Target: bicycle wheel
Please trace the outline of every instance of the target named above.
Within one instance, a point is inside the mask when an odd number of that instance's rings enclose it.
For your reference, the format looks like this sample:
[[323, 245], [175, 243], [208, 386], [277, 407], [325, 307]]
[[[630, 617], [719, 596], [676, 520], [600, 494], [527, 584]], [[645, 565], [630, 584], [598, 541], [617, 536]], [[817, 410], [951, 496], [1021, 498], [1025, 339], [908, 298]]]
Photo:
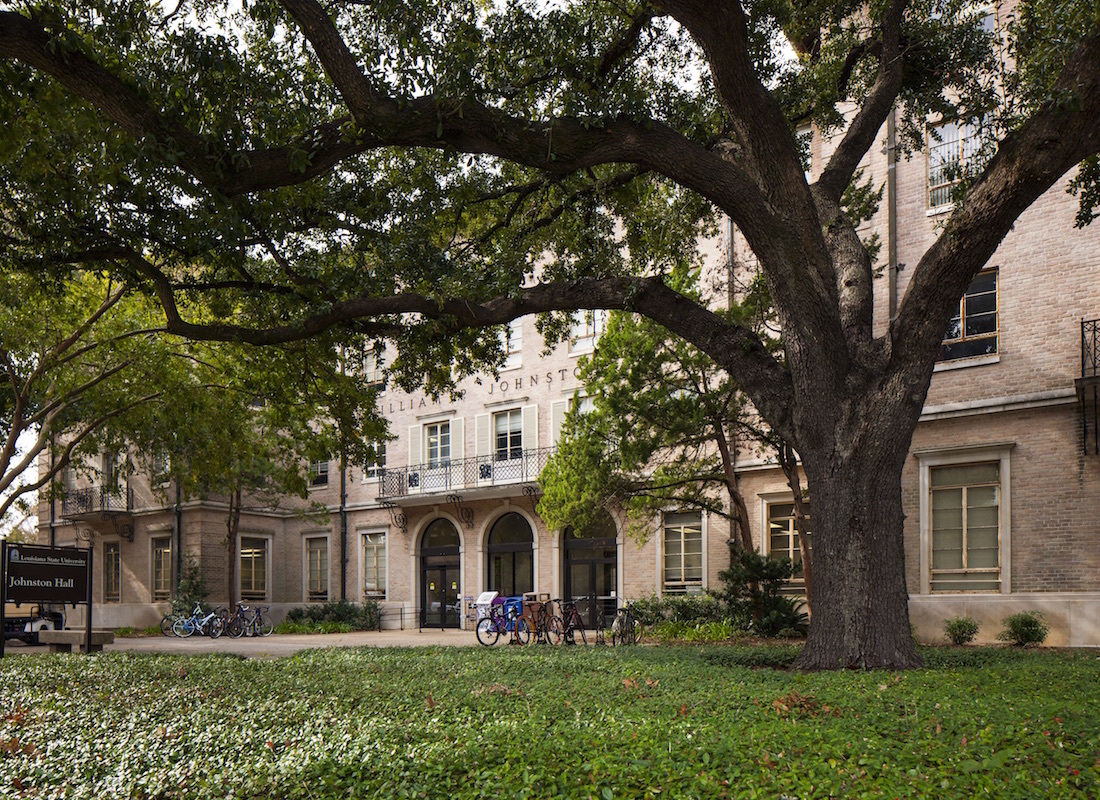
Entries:
[[224, 625], [221, 617], [213, 617], [208, 624], [208, 635], [213, 639], [218, 639], [222, 634]]
[[554, 616], [549, 618], [546, 625], [546, 640], [549, 644], [556, 645], [560, 644], [564, 635], [564, 624], [560, 617]]
[[478, 621], [476, 628], [476, 638], [481, 645], [490, 646], [496, 644], [499, 639], [500, 633], [493, 619], [486, 617]]
[[636, 644], [639, 641], [641, 633], [641, 625], [635, 618], [628, 614], [622, 620], [620, 626], [620, 643], [630, 645]]
[[257, 621], [257, 631], [259, 636], [266, 637], [270, 635], [273, 631], [273, 627], [274, 627], [269, 618], [261, 614]]
[[168, 636], [173, 636], [173, 625], [175, 621], [175, 617], [170, 613], [163, 615], [160, 625], [160, 628], [163, 635]]
[[174, 622], [172, 630], [177, 637], [186, 638], [190, 636], [194, 633], [195, 627], [191, 618], [185, 617], [181, 617]]
[[231, 638], [236, 639], [240, 638], [245, 633], [245, 624], [241, 617], [234, 615], [230, 620], [226, 631]]
[[526, 618], [519, 617], [515, 622], [515, 629], [513, 632], [513, 641], [524, 646], [529, 643], [531, 636], [531, 630]]

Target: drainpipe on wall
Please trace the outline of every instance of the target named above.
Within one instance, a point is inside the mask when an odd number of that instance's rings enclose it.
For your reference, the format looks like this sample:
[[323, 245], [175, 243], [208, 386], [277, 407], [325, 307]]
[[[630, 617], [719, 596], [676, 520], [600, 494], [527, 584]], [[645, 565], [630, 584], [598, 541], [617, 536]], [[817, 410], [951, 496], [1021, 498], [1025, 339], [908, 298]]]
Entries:
[[341, 555], [340, 562], [340, 596], [342, 600], [346, 600], [347, 566], [348, 561], [347, 553], [347, 470], [346, 455], [342, 455], [340, 463], [340, 538]]
[[892, 322], [896, 316], [898, 299], [898, 286], [897, 275], [899, 267], [897, 249], [897, 195], [896, 174], [897, 156], [896, 109], [892, 109], [887, 121], [887, 143], [886, 147], [887, 165], [888, 227], [887, 233], [888, 243], [888, 287], [889, 321]]
[[174, 524], [173, 536], [174, 540], [172, 550], [173, 556], [171, 596], [175, 597], [177, 593], [182, 570], [183, 547], [182, 536], [182, 491], [180, 482], [177, 478], [175, 485]]

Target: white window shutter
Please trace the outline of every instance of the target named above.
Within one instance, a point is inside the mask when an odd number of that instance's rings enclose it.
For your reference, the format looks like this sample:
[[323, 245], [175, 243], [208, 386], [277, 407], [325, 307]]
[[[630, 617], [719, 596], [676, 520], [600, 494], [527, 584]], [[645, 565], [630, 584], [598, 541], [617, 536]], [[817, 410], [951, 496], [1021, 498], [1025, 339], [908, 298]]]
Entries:
[[464, 419], [460, 417], [450, 420], [451, 457], [454, 462], [464, 458]]
[[534, 450], [538, 449], [538, 420], [537, 405], [530, 405], [522, 407], [522, 430], [523, 448], [526, 450]]
[[561, 436], [561, 432], [568, 409], [569, 400], [559, 400], [551, 402], [551, 445], [556, 446]]
[[408, 448], [408, 466], [414, 466], [418, 465], [423, 461], [421, 440], [422, 438], [422, 426], [418, 425], [414, 425], [409, 427]]
[[490, 414], [478, 414], [475, 419], [475, 455], [479, 458], [488, 458], [491, 454], [491, 419]]

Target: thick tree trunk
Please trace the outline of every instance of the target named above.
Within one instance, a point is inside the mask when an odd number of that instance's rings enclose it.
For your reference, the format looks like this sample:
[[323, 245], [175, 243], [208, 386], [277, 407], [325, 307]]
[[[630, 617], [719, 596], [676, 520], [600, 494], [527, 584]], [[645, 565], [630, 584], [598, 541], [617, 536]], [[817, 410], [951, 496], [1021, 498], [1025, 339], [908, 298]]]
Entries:
[[802, 452], [812, 498], [814, 521], [814, 554], [813, 617], [807, 643], [795, 666], [802, 669], [875, 668], [906, 669], [923, 665], [910, 631], [904, 555], [901, 472], [908, 449], [909, 437], [870, 436], [865, 429], [862, 443], [842, 454], [837, 447], [826, 453]]
[[238, 488], [230, 494], [230, 507], [227, 519], [227, 537], [226, 541], [227, 557], [227, 596], [228, 608], [231, 610], [235, 608], [237, 601], [237, 590], [238, 586], [237, 569], [238, 560], [237, 545], [241, 508], [242, 491]]

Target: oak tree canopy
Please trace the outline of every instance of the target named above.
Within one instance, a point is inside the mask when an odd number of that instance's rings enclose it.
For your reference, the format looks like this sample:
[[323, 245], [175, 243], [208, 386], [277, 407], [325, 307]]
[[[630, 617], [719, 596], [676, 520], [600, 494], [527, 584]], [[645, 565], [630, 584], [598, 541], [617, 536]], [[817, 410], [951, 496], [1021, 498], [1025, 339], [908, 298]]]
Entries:
[[[964, 290], [1024, 210], [1082, 160], [1081, 197], [1094, 199], [1100, 138], [1100, 20], [1085, 0], [995, 3], [996, 25], [985, 24], [988, 4], [953, 0], [755, 0], [660, 0], [653, 2], [209, 0], [5, 2], [0, 18], [0, 257], [3, 268], [63, 277], [83, 268], [107, 270], [159, 300], [170, 331], [189, 337], [278, 344], [336, 329], [397, 344], [396, 378], [443, 390], [455, 376], [492, 366], [501, 357], [492, 326], [529, 313], [603, 308], [636, 311], [690, 342], [733, 376], [771, 427], [797, 448], [805, 467], [815, 517], [814, 619], [802, 666], [905, 667], [920, 664], [909, 633], [902, 543], [901, 468], [926, 394], [940, 340]], [[980, 174], [966, 175], [954, 213], [918, 264], [885, 334], [872, 331], [872, 257], [844, 209], [844, 194], [893, 113], [902, 150], [922, 147], [925, 121], [946, 117], [980, 124], [990, 153]], [[783, 353], [774, 356], [752, 331], [667, 286], [662, 277], [723, 214], [733, 221], [759, 261], [782, 331]], [[837, 146], [810, 185], [805, 178], [795, 128], [808, 121]]]

